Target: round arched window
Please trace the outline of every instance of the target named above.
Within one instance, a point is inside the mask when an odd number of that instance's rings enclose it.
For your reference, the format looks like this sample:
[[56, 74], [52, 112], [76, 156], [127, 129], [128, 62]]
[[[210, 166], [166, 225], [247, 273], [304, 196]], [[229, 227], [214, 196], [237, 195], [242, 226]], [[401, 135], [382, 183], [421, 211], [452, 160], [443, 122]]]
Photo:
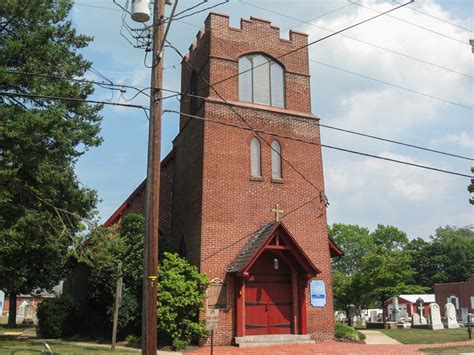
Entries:
[[279, 107], [284, 107], [284, 71], [282, 66], [263, 55], [259, 54], [246, 55], [239, 59], [239, 83], [239, 97], [240, 101], [251, 102]]

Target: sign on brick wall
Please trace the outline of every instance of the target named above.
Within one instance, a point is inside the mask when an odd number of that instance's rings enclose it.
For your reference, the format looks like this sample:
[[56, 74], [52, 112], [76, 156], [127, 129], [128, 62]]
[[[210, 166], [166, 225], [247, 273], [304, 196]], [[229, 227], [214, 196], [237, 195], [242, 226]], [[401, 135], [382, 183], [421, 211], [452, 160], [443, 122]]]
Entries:
[[312, 306], [315, 307], [324, 307], [326, 304], [326, 293], [325, 282], [321, 280], [312, 280], [310, 283], [310, 301]]
[[219, 279], [213, 279], [210, 283], [207, 292], [207, 303], [209, 309], [227, 309], [228, 304], [227, 303], [227, 294], [228, 292], [226, 283]]

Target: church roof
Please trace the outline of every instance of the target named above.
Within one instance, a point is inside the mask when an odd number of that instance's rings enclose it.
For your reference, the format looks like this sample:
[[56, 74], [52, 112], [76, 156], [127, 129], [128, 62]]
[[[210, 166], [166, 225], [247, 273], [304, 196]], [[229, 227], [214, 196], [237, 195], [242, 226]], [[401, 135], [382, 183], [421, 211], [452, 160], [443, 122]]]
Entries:
[[252, 256], [260, 249], [268, 238], [273, 232], [279, 224], [279, 222], [272, 222], [264, 225], [251, 237], [247, 244], [243, 247], [238, 255], [228, 268], [228, 272], [237, 272], [241, 270], [247, 263]]
[[[141, 193], [145, 191], [146, 185], [146, 178], [130, 195], [120, 206], [107, 220], [103, 225], [103, 227], [109, 227], [116, 223], [121, 217], [126, 210]], [[161, 168], [164, 168], [168, 162], [174, 158], [175, 154], [175, 149], [172, 149], [168, 154], [161, 162]]]
[[[229, 265], [228, 272], [246, 273], [252, 265], [263, 251], [265, 249], [285, 249], [292, 254], [299, 267], [303, 269], [308, 275], [316, 275], [320, 272], [313, 263], [283, 224], [282, 222], [277, 221], [263, 225], [249, 240], [239, 253], [234, 261]], [[271, 241], [275, 239], [284, 244], [277, 245], [271, 245]]]

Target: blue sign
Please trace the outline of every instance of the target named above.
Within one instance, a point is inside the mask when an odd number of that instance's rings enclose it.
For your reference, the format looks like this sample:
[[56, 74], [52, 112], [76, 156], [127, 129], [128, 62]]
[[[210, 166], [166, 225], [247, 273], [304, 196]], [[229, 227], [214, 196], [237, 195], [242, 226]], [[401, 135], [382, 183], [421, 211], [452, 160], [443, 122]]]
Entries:
[[5, 295], [3, 291], [0, 291], [0, 315], [1, 317], [3, 313], [4, 297]]
[[321, 280], [312, 280], [310, 283], [310, 301], [312, 306], [315, 307], [324, 307], [326, 304], [326, 293], [325, 282]]

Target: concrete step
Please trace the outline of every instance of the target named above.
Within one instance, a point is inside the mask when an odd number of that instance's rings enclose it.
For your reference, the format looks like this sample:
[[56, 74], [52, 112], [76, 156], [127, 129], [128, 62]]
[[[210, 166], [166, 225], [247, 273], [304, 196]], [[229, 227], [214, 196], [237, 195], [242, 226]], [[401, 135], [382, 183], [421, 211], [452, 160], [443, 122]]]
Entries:
[[240, 347], [244, 347], [267, 346], [271, 345], [292, 344], [314, 344], [315, 342], [311, 340], [310, 335], [281, 334], [276, 335], [263, 335], [253, 336], [235, 337], [234, 340], [236, 345]]

